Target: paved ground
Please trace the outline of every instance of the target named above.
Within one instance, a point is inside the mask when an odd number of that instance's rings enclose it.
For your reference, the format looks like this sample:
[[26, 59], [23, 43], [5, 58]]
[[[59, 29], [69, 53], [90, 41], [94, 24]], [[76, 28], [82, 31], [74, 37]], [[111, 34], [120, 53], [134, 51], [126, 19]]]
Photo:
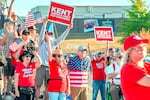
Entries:
[[[90, 80], [89, 87], [90, 85], [89, 90], [89, 100], [92, 100], [92, 88], [91, 85], [92, 87], [91, 83], [92, 85], [91, 79], [90, 77]], [[1, 79], [0, 81], [0, 91], [1, 89], [0, 93], [1, 93], [3, 85], [3, 81]], [[100, 94], [99, 92], [97, 99], [98, 100], [102, 100], [100, 98]], [[44, 91], [44, 86], [42, 86], [41, 93]], [[44, 99], [40, 99], [38, 100], [42, 100]], [[1, 67], [0, 70], [1, 71]], [[1, 73], [2, 72], [0, 72], [0, 73]]]
[[[92, 87], [90, 87], [89, 90], [89, 100], [93, 100], [91, 99], [92, 95]], [[100, 98], [100, 94], [99, 92], [97, 99], [98, 100], [102, 100]], [[1, 83], [0, 87], [2, 84], [1, 85], [2, 81], [0, 80], [0, 85]], [[44, 86], [42, 89], [43, 92], [44, 88]], [[40, 99], [38, 100], [42, 100], [44, 99]]]

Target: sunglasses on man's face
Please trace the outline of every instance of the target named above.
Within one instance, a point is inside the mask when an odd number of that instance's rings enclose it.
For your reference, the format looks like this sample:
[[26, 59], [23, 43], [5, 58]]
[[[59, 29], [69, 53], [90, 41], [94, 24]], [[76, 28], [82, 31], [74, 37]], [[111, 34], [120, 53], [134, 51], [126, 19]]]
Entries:
[[53, 55], [54, 59], [56, 57], [60, 58], [62, 55]]
[[54, 33], [47, 31], [46, 30], [45, 34], [52, 35]]
[[117, 57], [120, 59], [122, 59], [122, 56], [119, 56], [121, 57]]

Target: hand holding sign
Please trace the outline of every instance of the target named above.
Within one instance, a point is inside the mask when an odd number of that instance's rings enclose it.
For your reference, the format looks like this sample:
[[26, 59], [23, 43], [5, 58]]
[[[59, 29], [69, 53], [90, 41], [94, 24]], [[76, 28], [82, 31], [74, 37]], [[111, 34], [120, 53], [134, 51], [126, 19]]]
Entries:
[[68, 30], [72, 29], [73, 28], [73, 24], [71, 24], [68, 26]]

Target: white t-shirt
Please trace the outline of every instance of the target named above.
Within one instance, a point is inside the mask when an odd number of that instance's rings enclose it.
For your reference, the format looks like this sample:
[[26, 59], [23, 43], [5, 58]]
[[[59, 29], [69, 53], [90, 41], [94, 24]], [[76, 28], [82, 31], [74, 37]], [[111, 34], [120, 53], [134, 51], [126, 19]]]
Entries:
[[[118, 62], [112, 62], [114, 63], [112, 64], [110, 64], [110, 65], [106, 67], [106, 74], [108, 75], [109, 74], [116, 73], [120, 73], [121, 67], [116, 63]], [[120, 74], [116, 76], [113, 80], [114, 80], [114, 84], [116, 85], [120, 85]], [[112, 79], [108, 79], [108, 82], [112, 83]], [[113, 64], [115, 65], [115, 71], [113, 65]]]

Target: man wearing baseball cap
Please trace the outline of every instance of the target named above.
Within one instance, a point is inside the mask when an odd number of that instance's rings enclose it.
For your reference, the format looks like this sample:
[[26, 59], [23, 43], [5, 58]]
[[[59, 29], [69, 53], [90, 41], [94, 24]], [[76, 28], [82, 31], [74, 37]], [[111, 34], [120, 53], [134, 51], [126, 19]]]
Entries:
[[121, 86], [122, 90], [125, 100], [149, 100], [150, 96], [150, 64], [149, 64], [145, 62], [144, 63], [144, 59], [147, 54], [147, 43], [150, 42], [146, 39], [141, 39], [139, 36], [135, 35], [131, 35], [126, 38], [124, 42], [124, 47], [125, 53], [124, 55], [122, 64], [123, 68], [121, 70]]
[[68, 63], [67, 65], [69, 70], [70, 76], [70, 94], [72, 98], [72, 100], [77, 100], [75, 99], [82, 100], [88, 100], [88, 77], [90, 66], [90, 60], [87, 56], [86, 58], [86, 53], [87, 49], [83, 46], [82, 45], [78, 47], [77, 55], [71, 58]]

